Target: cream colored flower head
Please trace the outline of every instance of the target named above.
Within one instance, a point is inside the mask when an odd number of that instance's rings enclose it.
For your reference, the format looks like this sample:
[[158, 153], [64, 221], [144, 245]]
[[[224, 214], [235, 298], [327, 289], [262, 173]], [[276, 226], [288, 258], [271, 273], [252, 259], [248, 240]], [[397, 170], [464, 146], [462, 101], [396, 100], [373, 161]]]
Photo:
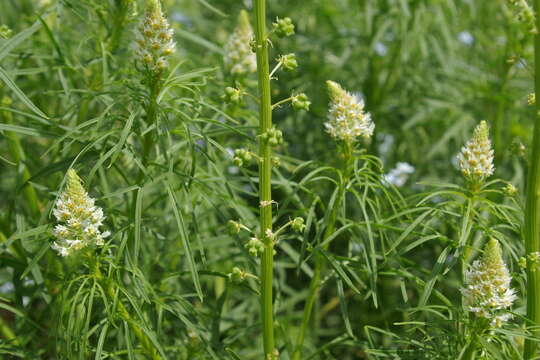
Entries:
[[494, 239], [490, 239], [485, 247], [481, 259], [474, 261], [470, 268], [465, 275], [466, 286], [462, 290], [466, 309], [479, 317], [489, 319], [491, 327], [499, 327], [512, 317], [508, 310], [512, 305], [516, 298], [515, 291], [509, 286], [512, 280], [507, 267], [502, 258], [502, 253], [500, 245], [498, 241]]
[[328, 120], [325, 124], [326, 130], [334, 139], [344, 141], [350, 143], [354, 142], [358, 137], [369, 138], [373, 135], [375, 125], [372, 120], [370, 114], [365, 112], [365, 108], [364, 101], [353, 95], [342, 88], [338, 83], [331, 81], [327, 81], [327, 85], [330, 98], [330, 105], [328, 116]]
[[65, 189], [60, 195], [55, 204], [55, 208], [52, 212], [59, 224], [52, 230], [57, 240], [52, 244], [52, 248], [62, 256], [67, 256], [79, 250], [91, 245], [103, 245], [105, 237], [111, 234], [107, 231], [102, 233], [99, 228], [102, 224], [105, 218], [100, 207], [95, 206], [95, 200], [89, 196], [82, 186], [82, 182], [75, 170], [69, 169], [67, 175], [67, 180]]
[[173, 31], [163, 14], [159, 0], [151, 0], [145, 16], [138, 29], [136, 44], [136, 52], [138, 59], [143, 65], [146, 68], [153, 72], [160, 73], [168, 67], [167, 59], [175, 50], [175, 43], [173, 40]]
[[252, 28], [250, 24], [248, 14], [246, 11], [242, 10], [239, 16], [237, 25], [234, 31], [229, 38], [224, 48], [224, 62], [227, 69], [232, 75], [241, 75], [255, 72], [257, 68], [256, 54], [252, 51], [251, 42], [254, 36]]
[[493, 163], [494, 159], [494, 153], [489, 136], [489, 127], [485, 121], [481, 121], [474, 131], [473, 136], [461, 150], [460, 154], [458, 156], [458, 161], [460, 169], [464, 177], [469, 181], [473, 183], [483, 183], [488, 177], [492, 175], [494, 171], [494, 167]]

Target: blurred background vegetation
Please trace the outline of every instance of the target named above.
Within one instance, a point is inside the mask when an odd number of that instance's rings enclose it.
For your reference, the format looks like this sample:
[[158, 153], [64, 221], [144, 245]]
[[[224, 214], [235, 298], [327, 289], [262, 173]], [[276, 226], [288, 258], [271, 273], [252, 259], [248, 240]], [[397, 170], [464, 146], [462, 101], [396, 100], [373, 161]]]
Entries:
[[[248, 101], [244, 108], [231, 108], [220, 99], [225, 87], [234, 82], [223, 69], [223, 46], [234, 29], [240, 9], [252, 9], [250, 0], [162, 0], [163, 8], [174, 30], [178, 48], [170, 67], [175, 69], [162, 104], [160, 122], [155, 129], [145, 128], [139, 105], [146, 97], [133, 60], [133, 34], [144, 10], [143, 0], [0, 0], [0, 100], [0, 241], [0, 316], [5, 320], [0, 348], [8, 356], [27, 359], [132, 358], [137, 342], [126, 326], [109, 311], [110, 299], [98, 299], [87, 271], [77, 263], [61, 262], [50, 248], [49, 215], [66, 170], [74, 163], [91, 194], [103, 205], [113, 235], [108, 250], [100, 254], [111, 275], [123, 290], [118, 295], [170, 359], [259, 359], [261, 346], [256, 282], [240, 286], [227, 285], [227, 275], [235, 265], [257, 274], [257, 266], [243, 248], [245, 239], [226, 234], [227, 221], [233, 219], [254, 226], [257, 218], [256, 167], [241, 169], [232, 166], [230, 150], [247, 145], [255, 150], [256, 104]], [[329, 276], [320, 297], [318, 336], [310, 337], [310, 358], [331, 359], [404, 358], [448, 359], [456, 356], [449, 340], [456, 328], [444, 323], [429, 335], [395, 323], [431, 319], [418, 303], [425, 283], [445, 246], [459, 235], [461, 203], [438, 200], [444, 210], [425, 213], [425, 222], [413, 225], [419, 213], [405, 209], [435, 190], [426, 183], [463, 184], [454, 158], [481, 119], [489, 122], [495, 151], [495, 177], [512, 182], [523, 194], [526, 151], [532, 129], [533, 108], [527, 105], [527, 95], [532, 92], [532, 38], [527, 25], [517, 21], [515, 11], [503, 0], [345, 0], [268, 1], [270, 19], [290, 16], [296, 24], [296, 36], [272, 44], [272, 56], [294, 52], [300, 64], [296, 72], [280, 73], [272, 91], [274, 100], [288, 97], [292, 92], [305, 92], [313, 103], [309, 112], [294, 112], [286, 105], [275, 112], [274, 122], [284, 132], [285, 144], [278, 150], [283, 165], [274, 175], [278, 225], [297, 215], [314, 221], [304, 236], [291, 235], [282, 243], [276, 266], [278, 341], [284, 354], [300, 320], [311, 271], [306, 243], [322, 232], [334, 173], [320, 174], [320, 181], [301, 182], [315, 170], [339, 165], [336, 145], [323, 129], [329, 103], [324, 81], [332, 79], [363, 98], [377, 126], [367, 152], [380, 158], [384, 167], [373, 172], [386, 173], [400, 162], [407, 162], [416, 169], [405, 184], [386, 198], [375, 185], [371, 193], [382, 198], [370, 212], [380, 228], [345, 232], [332, 247], [337, 262], [362, 290], [358, 295], [347, 286], [341, 274]], [[511, 258], [517, 261], [522, 248], [519, 237], [521, 220], [513, 208], [481, 221], [474, 230], [483, 233], [500, 225]], [[137, 135], [155, 130], [161, 139], [150, 164], [140, 164]], [[458, 275], [445, 272], [436, 288], [453, 302], [459, 302]], [[370, 222], [353, 200], [345, 206], [350, 222]], [[410, 247], [428, 234], [439, 234], [438, 241]], [[255, 76], [245, 81], [246, 91], [256, 94]], [[378, 242], [372, 254], [364, 247], [367, 236]], [[516, 287], [523, 287], [520, 271], [514, 263]], [[374, 270], [363, 254], [371, 255], [380, 266]], [[492, 200], [510, 206], [498, 193]], [[431, 305], [445, 305], [442, 296]], [[422, 348], [422, 355], [407, 351]], [[185, 248], [186, 237], [193, 249]], [[349, 241], [352, 235], [364, 240]], [[142, 167], [144, 180], [137, 176]]]

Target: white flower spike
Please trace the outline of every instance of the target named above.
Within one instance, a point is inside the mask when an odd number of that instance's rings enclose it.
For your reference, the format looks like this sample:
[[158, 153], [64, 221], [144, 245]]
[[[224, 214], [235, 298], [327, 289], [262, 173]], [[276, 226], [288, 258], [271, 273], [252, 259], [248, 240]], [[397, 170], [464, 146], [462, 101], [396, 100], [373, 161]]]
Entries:
[[482, 259], [474, 261], [472, 265], [465, 275], [466, 286], [462, 290], [464, 298], [464, 303], [467, 310], [474, 313], [478, 317], [485, 318], [490, 320], [490, 325], [495, 328], [501, 327], [503, 323], [510, 319], [511, 315], [508, 311], [516, 298], [515, 291], [509, 286], [512, 280], [507, 267], [502, 258], [500, 243], [494, 239], [490, 239], [484, 249]]
[[494, 154], [489, 137], [489, 127], [485, 121], [481, 121], [474, 131], [473, 136], [462, 149], [458, 157], [459, 166], [464, 177], [473, 184], [482, 184], [488, 177], [492, 175], [494, 171], [494, 167], [493, 163], [494, 159]]
[[225, 66], [232, 75], [243, 75], [255, 72], [257, 69], [256, 55], [252, 50], [250, 43], [254, 36], [252, 28], [250, 24], [247, 11], [241, 10], [238, 20], [238, 24], [225, 46], [224, 49], [225, 54], [224, 59]]
[[53, 214], [59, 223], [53, 230], [56, 240], [51, 247], [62, 256], [68, 256], [76, 251], [92, 245], [103, 245], [105, 237], [111, 234], [107, 231], [102, 233], [99, 228], [105, 219], [102, 209], [94, 205], [95, 200], [89, 196], [82, 186], [81, 180], [74, 169], [69, 169], [67, 175], [67, 183], [65, 189], [56, 202]]
[[373, 134], [375, 126], [371, 118], [370, 114], [365, 112], [364, 108], [365, 106], [362, 100], [343, 89], [338, 83], [331, 81], [327, 81], [327, 84], [330, 97], [330, 107], [328, 115], [328, 120], [325, 124], [327, 131], [334, 139], [344, 141], [351, 144], [358, 137], [370, 138]]
[[159, 0], [152, 0], [148, 8], [145, 17], [139, 27], [136, 42], [136, 52], [138, 59], [146, 68], [155, 73], [160, 73], [168, 67], [167, 58], [174, 53], [175, 47], [175, 43], [173, 40], [173, 31], [163, 14]]

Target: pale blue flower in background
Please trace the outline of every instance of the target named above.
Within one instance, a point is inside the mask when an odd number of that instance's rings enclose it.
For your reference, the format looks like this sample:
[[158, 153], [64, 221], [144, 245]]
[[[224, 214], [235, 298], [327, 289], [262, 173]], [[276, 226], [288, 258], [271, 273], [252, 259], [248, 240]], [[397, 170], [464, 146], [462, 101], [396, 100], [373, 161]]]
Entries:
[[388, 183], [393, 185], [399, 187], [403, 186], [407, 181], [411, 174], [415, 173], [415, 168], [408, 163], [404, 162], [398, 162], [395, 168], [391, 170], [386, 174], [384, 176], [384, 180]]
[[388, 51], [388, 49], [386, 45], [385, 44], [381, 42], [377, 42], [374, 47], [374, 50], [376, 54], [380, 56], [384, 56], [387, 55]]
[[458, 39], [461, 43], [465, 45], [470, 46], [474, 43], [475, 39], [473, 35], [469, 32], [467, 31], [463, 31], [458, 34]]

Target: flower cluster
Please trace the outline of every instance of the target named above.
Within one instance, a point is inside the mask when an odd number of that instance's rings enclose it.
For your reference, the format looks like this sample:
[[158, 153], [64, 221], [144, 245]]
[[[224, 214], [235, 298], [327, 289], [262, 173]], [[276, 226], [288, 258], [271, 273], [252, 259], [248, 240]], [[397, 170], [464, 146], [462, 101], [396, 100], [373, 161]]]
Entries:
[[111, 234], [107, 231], [102, 233], [99, 228], [102, 224], [104, 217], [102, 209], [94, 205], [95, 200], [89, 196], [82, 186], [81, 181], [75, 170], [69, 169], [67, 175], [67, 183], [66, 188], [56, 202], [53, 214], [59, 223], [53, 230], [55, 236], [57, 240], [52, 244], [52, 248], [62, 256], [67, 256], [76, 251], [91, 245], [103, 245], [105, 237]]
[[491, 146], [491, 142], [489, 138], [489, 128], [486, 122], [483, 121], [475, 128], [473, 136], [462, 149], [458, 157], [459, 166], [464, 177], [472, 183], [481, 183], [487, 178], [493, 174], [494, 170], [493, 162], [494, 158], [494, 152]]
[[364, 101], [346, 91], [338, 84], [332, 81], [327, 81], [327, 84], [331, 102], [328, 116], [329, 121], [324, 124], [328, 132], [333, 138], [351, 143], [358, 137], [370, 138], [373, 134], [375, 126], [371, 119], [370, 114], [364, 111]]
[[395, 168], [389, 171], [389, 173], [384, 175], [384, 180], [390, 184], [395, 185], [393, 186], [399, 187], [403, 186], [407, 181], [410, 175], [415, 172], [415, 168], [408, 163], [404, 162], [398, 162]]
[[526, 0], [508, 0], [510, 4], [516, 8], [517, 14], [517, 20], [527, 25], [531, 33], [536, 34], [537, 30], [535, 24], [535, 16], [534, 11], [531, 7]]
[[225, 54], [224, 59], [225, 65], [230, 72], [234, 75], [242, 75], [255, 72], [257, 68], [256, 56], [251, 47], [251, 41], [253, 37], [253, 31], [249, 21], [248, 15], [246, 11], [241, 11], [239, 17], [238, 24], [225, 46], [224, 50]]
[[144, 19], [140, 25], [136, 41], [136, 53], [140, 62], [142, 62], [146, 68], [153, 72], [158, 73], [166, 69], [168, 65], [167, 58], [174, 52], [175, 46], [173, 39], [173, 31], [163, 14], [159, 0], [152, 0], [146, 14]]
[[466, 287], [462, 289], [464, 299], [464, 303], [468, 311], [475, 313], [479, 317], [489, 319], [491, 327], [499, 327], [512, 316], [506, 311], [512, 304], [516, 297], [514, 290], [510, 287], [511, 277], [502, 257], [500, 245], [496, 239], [490, 239], [485, 247], [482, 259], [474, 261], [470, 269], [465, 274]]

